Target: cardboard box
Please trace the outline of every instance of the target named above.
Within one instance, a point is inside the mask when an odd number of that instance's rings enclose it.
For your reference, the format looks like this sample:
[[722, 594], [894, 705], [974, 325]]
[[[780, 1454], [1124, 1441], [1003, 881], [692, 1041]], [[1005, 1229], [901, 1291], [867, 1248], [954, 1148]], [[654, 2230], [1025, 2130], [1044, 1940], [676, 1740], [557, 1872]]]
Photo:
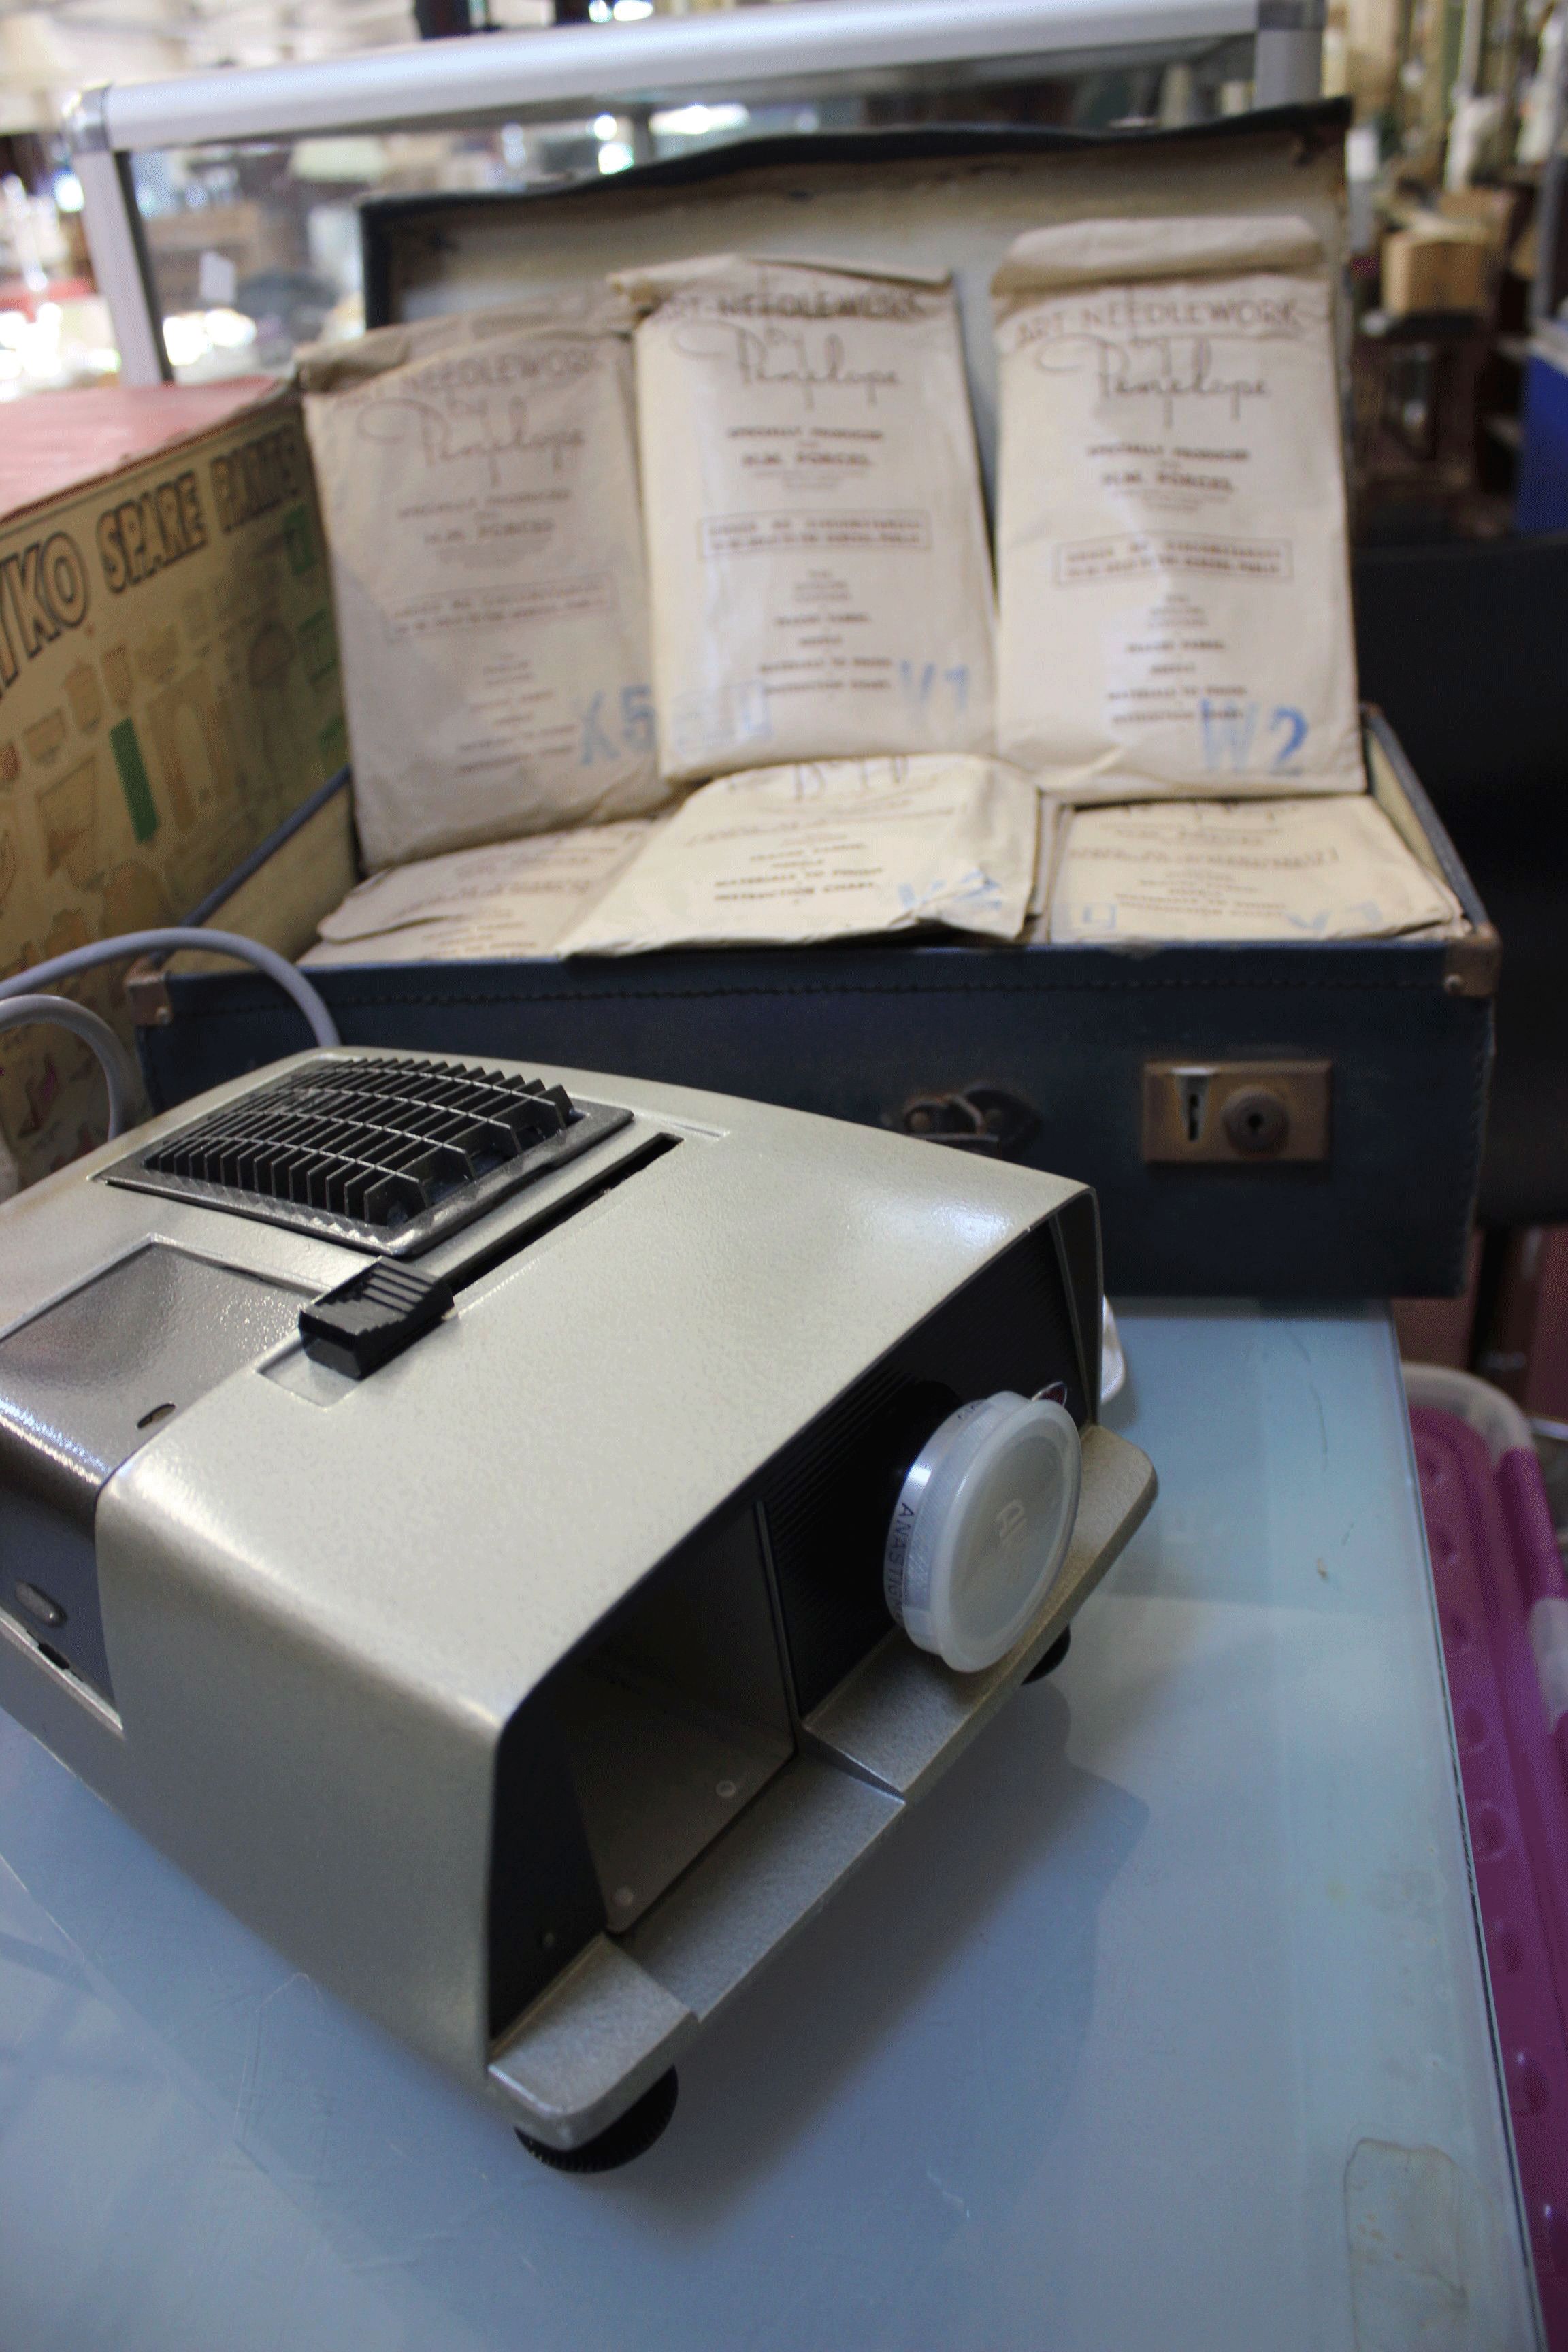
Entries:
[[1487, 230], [1478, 224], [1432, 216], [1385, 236], [1382, 249], [1382, 310], [1394, 317], [1419, 311], [1484, 311], [1489, 305], [1496, 252]]
[[[219, 386], [47, 393], [7, 406], [0, 458], [0, 970], [8, 973], [99, 937], [182, 919], [347, 757], [327, 559], [298, 400], [266, 378]], [[107, 1118], [102, 1081], [91, 1054], [63, 1032], [41, 1026], [0, 1034], [0, 1193], [34, 1180], [102, 1140]], [[121, 970], [73, 985], [131, 1041]]]
[[1495, 254], [1505, 251], [1519, 203], [1516, 193], [1511, 189], [1479, 186], [1440, 193], [1437, 210], [1444, 218], [1482, 230]]

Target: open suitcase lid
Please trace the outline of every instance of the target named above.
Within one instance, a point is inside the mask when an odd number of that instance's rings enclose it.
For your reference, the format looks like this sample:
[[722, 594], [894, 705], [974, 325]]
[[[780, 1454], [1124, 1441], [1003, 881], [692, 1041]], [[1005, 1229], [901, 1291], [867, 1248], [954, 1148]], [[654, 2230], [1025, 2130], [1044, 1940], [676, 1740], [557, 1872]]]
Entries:
[[736, 251], [876, 269], [952, 273], [962, 315], [974, 421], [988, 498], [994, 481], [997, 384], [989, 282], [1009, 243], [1023, 231], [1110, 214], [1284, 212], [1302, 216], [1321, 238], [1330, 272], [1337, 275], [1345, 249], [1344, 139], [1350, 103], [1335, 99], [1166, 131], [969, 126], [900, 128], [745, 141], [589, 181], [531, 189], [372, 198], [362, 210], [367, 327], [507, 303], [578, 279], [707, 253]]

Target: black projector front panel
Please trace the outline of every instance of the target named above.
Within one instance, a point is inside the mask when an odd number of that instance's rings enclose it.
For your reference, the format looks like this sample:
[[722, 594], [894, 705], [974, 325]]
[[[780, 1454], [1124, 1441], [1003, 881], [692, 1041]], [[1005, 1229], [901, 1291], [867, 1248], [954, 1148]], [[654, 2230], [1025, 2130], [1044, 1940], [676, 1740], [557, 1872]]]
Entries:
[[796, 1749], [756, 1504], [749, 1489], [736, 1496], [656, 1568], [512, 1715], [499, 1741], [494, 1785], [488, 1927], [489, 2010], [491, 2035], [498, 2038], [599, 1929], [627, 1930], [715, 1841], [792, 1759]]
[[[1005, 1390], [1058, 1396], [1080, 1428], [1094, 1417], [1089, 1390], [1098, 1383], [1099, 1255], [1094, 1198], [1085, 1192], [1007, 1248], [905, 1337], [670, 1555], [509, 1720], [497, 1751], [489, 1915], [489, 2023], [498, 2040], [595, 1933], [631, 1927], [788, 1765], [796, 1748], [785, 1675], [798, 1717], [807, 1714], [891, 1629], [881, 1580], [887, 1529], [908, 1467], [933, 1430], [957, 1405]], [[713, 1739], [731, 1743], [715, 1768]]]
[[[1099, 1259], [1093, 1197], [1082, 1192], [994, 1259], [903, 1338], [679, 1545], [511, 1717], [498, 1742], [492, 1810], [488, 1935], [489, 2027], [499, 2036], [596, 1932], [631, 1927], [795, 1758], [795, 1725], [891, 1628], [881, 1586], [886, 1532], [908, 1465], [955, 1406], [1005, 1389], [1056, 1394], [1080, 1426], [1091, 1417], [1098, 1361]], [[113, 1704], [97, 1606], [92, 1518], [103, 1482], [132, 1452], [219, 1381], [289, 1340], [309, 1293], [148, 1236], [0, 1342], [0, 1609], [51, 1670]], [[205, 1188], [226, 1197], [203, 1204], [304, 1223], [340, 1215], [342, 1204], [306, 1197], [343, 1132], [341, 1083], [365, 1081], [382, 1111], [411, 1104], [398, 1171], [438, 1191], [486, 1146], [487, 1105], [447, 1098], [452, 1069], [410, 1061], [330, 1059], [261, 1085], [223, 1114], [176, 1132], [166, 1149], [216, 1151], [213, 1167], [136, 1168], [132, 1190]], [[656, 1134], [543, 1213], [489, 1221], [452, 1281], [458, 1288], [679, 1145]], [[555, 1137], [597, 1140], [628, 1123], [629, 1112], [553, 1105], [564, 1123]], [[312, 1115], [339, 1120], [328, 1139], [249, 1128], [258, 1103], [295, 1120], [308, 1097]], [[473, 1173], [459, 1223], [532, 1152], [522, 1137], [510, 1161]], [[521, 1125], [534, 1117], [535, 1086], [515, 1106]], [[414, 1133], [415, 1110], [441, 1132]], [[47, 1555], [47, 1590], [30, 1582]], [[425, 1212], [437, 1226], [449, 1202]]]

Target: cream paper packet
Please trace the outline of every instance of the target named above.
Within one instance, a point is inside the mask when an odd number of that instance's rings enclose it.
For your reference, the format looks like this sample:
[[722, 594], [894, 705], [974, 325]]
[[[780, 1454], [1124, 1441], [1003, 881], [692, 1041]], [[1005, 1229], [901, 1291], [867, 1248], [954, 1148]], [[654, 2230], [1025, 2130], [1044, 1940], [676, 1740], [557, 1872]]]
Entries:
[[300, 357], [305, 414], [331, 546], [353, 760], [355, 815], [366, 860], [373, 868], [474, 843], [646, 813], [668, 797], [658, 777], [633, 413], [628, 310], [605, 286], [587, 284], [529, 305], [376, 331], [352, 345], [318, 347]]
[[752, 765], [874, 754], [991, 751], [994, 727], [994, 587], [958, 319], [950, 282], [721, 256], [616, 278], [640, 312], [636, 355], [661, 761], [667, 777], [691, 781]]
[[1365, 795], [1322, 799], [1212, 803], [1186, 801], [1077, 810], [1067, 824], [1052, 897], [1050, 937], [1057, 943], [1321, 940], [1384, 937], [1451, 921], [1462, 912], [1448, 887], [1415, 856], [1377, 803]]
[[551, 956], [566, 929], [590, 909], [657, 829], [657, 820], [627, 820], [458, 852], [384, 870], [361, 885], [320, 924], [320, 941], [300, 959], [308, 965]]
[[1349, 587], [1346, 516], [1329, 279], [1315, 232], [1293, 216], [1101, 219], [1029, 233], [1016, 241], [993, 282], [1001, 383], [997, 538], [1000, 588], [998, 751], [1026, 768], [1064, 771], [1051, 781], [1078, 798], [1363, 790]]
[[1039, 795], [1029, 780], [996, 762], [963, 756], [921, 755], [907, 758], [828, 762], [744, 772], [711, 782], [691, 795], [561, 944], [563, 954], [623, 954], [690, 944], [805, 944], [850, 936], [900, 932], [931, 922], [1011, 940], [1023, 928], [1034, 877], [1039, 823]]

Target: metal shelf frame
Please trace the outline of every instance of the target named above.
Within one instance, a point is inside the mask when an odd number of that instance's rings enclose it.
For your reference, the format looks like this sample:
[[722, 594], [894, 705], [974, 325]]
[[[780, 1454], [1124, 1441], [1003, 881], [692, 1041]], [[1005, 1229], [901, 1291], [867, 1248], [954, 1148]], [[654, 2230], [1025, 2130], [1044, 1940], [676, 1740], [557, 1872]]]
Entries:
[[1114, 58], [1183, 57], [1226, 38], [1256, 39], [1255, 102], [1261, 108], [1318, 95], [1323, 0], [811, 0], [809, 5], [750, 8], [605, 28], [572, 26], [416, 45], [296, 65], [210, 72], [168, 80], [100, 86], [75, 101], [68, 124], [95, 274], [113, 320], [125, 384], [152, 384], [171, 375], [131, 166], [134, 154], [165, 149], [394, 130], [456, 128], [712, 99], [765, 100], [908, 88], [938, 77], [1040, 64], [1060, 72]]

